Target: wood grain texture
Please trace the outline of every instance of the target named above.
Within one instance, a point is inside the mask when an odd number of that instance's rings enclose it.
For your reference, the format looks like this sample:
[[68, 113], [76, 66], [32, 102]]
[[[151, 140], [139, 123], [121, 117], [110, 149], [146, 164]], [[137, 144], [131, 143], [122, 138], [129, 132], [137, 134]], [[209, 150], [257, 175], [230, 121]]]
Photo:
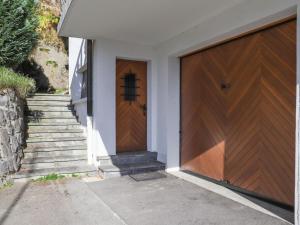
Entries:
[[[190, 170], [215, 179], [224, 179], [233, 185], [289, 205], [294, 205], [295, 142], [296, 76], [296, 21], [293, 20], [212, 48], [182, 59], [182, 143], [181, 149], [182, 161], [182, 168]], [[212, 140], [212, 136], [221, 137], [217, 141], [222, 144], [222, 150], [217, 155], [203, 159], [202, 155], [207, 152], [202, 150], [201, 146]], [[208, 117], [201, 109], [213, 106], [214, 99], [221, 101], [213, 108], [218, 110], [210, 112]], [[217, 177], [213, 172], [218, 164], [222, 170]], [[230, 84], [230, 88], [221, 90], [220, 83]], [[218, 144], [206, 147], [210, 152]], [[215, 86], [210, 86], [209, 80], [215, 80]], [[222, 153], [224, 161], [220, 163]], [[203, 79], [209, 74], [210, 79]], [[217, 125], [220, 129], [216, 129], [215, 120]]]
[[[181, 148], [181, 167], [185, 170], [189, 170], [219, 180], [223, 180], [224, 174], [224, 155], [225, 125], [226, 117], [225, 119], [226, 108], [224, 98], [224, 94], [219, 87], [219, 83], [223, 78], [222, 66], [217, 65], [215, 62], [221, 62], [222, 60], [218, 49], [214, 49], [182, 59], [181, 98], [181, 103], [182, 107], [181, 114], [182, 131]], [[217, 60], [213, 59], [217, 56]]]
[[[147, 116], [143, 109], [143, 105], [147, 104], [147, 62], [123, 60], [118, 59], [116, 69], [116, 133], [116, 138], [117, 152], [119, 153], [123, 152], [138, 151], [147, 151]], [[128, 73], [131, 72], [135, 74], [137, 79], [137, 95], [136, 101], [130, 102], [124, 100], [124, 96], [122, 96], [124, 93], [124, 83], [123, 76]]]

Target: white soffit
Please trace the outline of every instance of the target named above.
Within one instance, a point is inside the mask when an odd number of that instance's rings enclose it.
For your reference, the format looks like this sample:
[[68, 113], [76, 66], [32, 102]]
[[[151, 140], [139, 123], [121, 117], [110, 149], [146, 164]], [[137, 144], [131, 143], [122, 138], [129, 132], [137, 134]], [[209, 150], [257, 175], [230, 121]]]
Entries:
[[94, 39], [99, 38], [104, 38], [145, 45], [154, 46], [171, 38], [199, 24], [209, 18], [217, 15], [223, 11], [247, 0], [73, 0], [64, 20], [60, 31], [60, 35]]

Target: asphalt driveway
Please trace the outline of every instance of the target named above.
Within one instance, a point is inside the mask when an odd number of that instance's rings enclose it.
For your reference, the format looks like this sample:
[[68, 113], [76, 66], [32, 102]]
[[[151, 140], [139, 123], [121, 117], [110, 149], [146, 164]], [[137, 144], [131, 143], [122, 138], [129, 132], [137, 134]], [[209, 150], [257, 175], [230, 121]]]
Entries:
[[94, 182], [86, 182], [80, 179], [68, 179], [46, 183], [17, 183], [12, 187], [0, 191], [0, 224], [15, 225], [95, 225], [117, 225], [121, 224], [138, 225], [204, 225], [282, 225], [289, 224], [281, 220], [262, 213], [190, 183], [170, 175], [160, 174], [153, 174], [153, 176], [142, 176], [126, 177]]

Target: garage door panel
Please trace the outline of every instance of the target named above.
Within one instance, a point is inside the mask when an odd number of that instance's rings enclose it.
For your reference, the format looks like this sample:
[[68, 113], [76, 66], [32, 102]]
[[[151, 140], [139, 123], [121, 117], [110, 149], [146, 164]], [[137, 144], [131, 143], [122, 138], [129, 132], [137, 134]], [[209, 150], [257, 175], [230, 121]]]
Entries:
[[[212, 48], [182, 59], [182, 87], [181, 91], [182, 105], [182, 153], [182, 167], [197, 173], [216, 179], [223, 179], [233, 185], [286, 204], [293, 205], [294, 191], [295, 156], [295, 128], [296, 70], [296, 22], [293, 20]], [[195, 68], [185, 68], [196, 64]], [[193, 81], [197, 81], [196, 85]]]
[[[247, 72], [247, 68], [249, 65], [249, 61], [253, 61], [254, 64], [259, 63], [257, 60], [260, 55], [259, 43], [260, 41], [260, 34], [256, 34], [242, 39], [238, 39], [237, 41], [231, 42], [228, 44], [231, 49], [237, 49], [237, 45], [238, 46], [238, 53], [235, 57], [231, 57], [231, 62], [229, 65], [228, 72], [230, 72], [232, 76], [240, 74], [244, 72]], [[239, 42], [241, 42], [239, 45], [235, 44]]]
[[280, 66], [280, 62], [279, 62], [270, 54], [268, 54], [268, 51], [261, 51], [262, 56], [264, 60], [263, 63], [263, 68], [267, 69], [272, 71], [273, 76], [274, 76], [283, 83], [288, 90], [293, 93], [293, 88], [292, 88], [295, 83], [296, 77], [294, 76], [295, 72], [296, 72], [294, 67]]
[[261, 101], [262, 113], [266, 114], [263, 116], [267, 117], [270, 115], [272, 115], [276, 121], [284, 126], [280, 127], [287, 132], [291, 133], [291, 125], [292, 127], [295, 121], [295, 118], [293, 118], [293, 112], [288, 112], [287, 114], [285, 108], [281, 105], [279, 101], [274, 100], [274, 96], [268, 91], [262, 90], [262, 95], [263, 101]]
[[[183, 169], [190, 170], [203, 175], [211, 177], [218, 180], [222, 180], [224, 171], [224, 134], [225, 126], [224, 122], [225, 118], [225, 105], [223, 93], [219, 91], [219, 85], [216, 83], [223, 74], [222, 69], [219, 69], [213, 61], [211, 55], [205, 53], [199, 55], [188, 57], [182, 60], [182, 84], [190, 83], [181, 87], [182, 97], [182, 141], [182, 145], [181, 164]], [[196, 71], [194, 68], [188, 69], [193, 63], [196, 68]], [[195, 59], [201, 64], [194, 64]], [[214, 73], [209, 73], [210, 69]]]
[[295, 44], [295, 42], [290, 40], [284, 35], [280, 32], [276, 31], [276, 29], [271, 29], [262, 32], [262, 52], [266, 52], [265, 54], [271, 55], [274, 59], [274, 60], [278, 61], [278, 65], [283, 64], [283, 66], [287, 67], [293, 71], [296, 67], [296, 60], [292, 60], [296, 54], [296, 49], [294, 48]]
[[[289, 79], [278, 79], [278, 76], [276, 72], [274, 73], [271, 67], [267, 68], [263, 66], [262, 67], [262, 78], [261, 82], [262, 88], [263, 91], [268, 92], [272, 95], [274, 100], [278, 102], [282, 107], [284, 107], [287, 112], [293, 113], [295, 94], [295, 84], [296, 80], [294, 79], [293, 85], [289, 85], [289, 87], [287, 87], [288, 82], [284, 81]], [[285, 73], [281, 75], [283, 76], [287, 76], [290, 74], [286, 73]], [[289, 76], [293, 76], [295, 75], [291, 75]], [[279, 63], [278, 66], [280, 66]]]

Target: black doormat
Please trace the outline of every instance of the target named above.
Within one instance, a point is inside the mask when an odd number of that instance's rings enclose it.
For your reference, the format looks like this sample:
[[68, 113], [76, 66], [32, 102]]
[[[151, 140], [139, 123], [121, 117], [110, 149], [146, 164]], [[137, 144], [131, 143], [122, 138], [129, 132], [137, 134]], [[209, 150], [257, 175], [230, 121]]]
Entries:
[[168, 177], [164, 174], [160, 172], [151, 172], [147, 173], [142, 173], [129, 175], [129, 177], [130, 177], [134, 180], [138, 182], [142, 181], [146, 181], [160, 179], [166, 178]]

